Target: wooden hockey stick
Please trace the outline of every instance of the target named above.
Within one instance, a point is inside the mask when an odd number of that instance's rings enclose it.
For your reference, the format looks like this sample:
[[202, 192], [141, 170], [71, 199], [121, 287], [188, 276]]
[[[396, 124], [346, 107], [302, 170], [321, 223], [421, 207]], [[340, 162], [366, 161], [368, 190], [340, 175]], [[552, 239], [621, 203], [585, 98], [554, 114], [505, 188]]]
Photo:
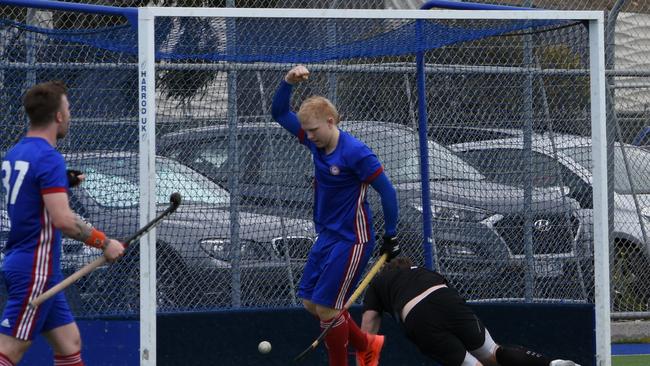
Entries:
[[379, 271], [387, 259], [388, 254], [383, 254], [373, 266], [345, 304], [342, 310], [338, 314], [321, 333], [312, 344], [293, 359], [297, 362], [303, 359], [306, 355], [316, 348], [332, 327], [338, 320], [352, 305], [365, 289], [374, 277]]

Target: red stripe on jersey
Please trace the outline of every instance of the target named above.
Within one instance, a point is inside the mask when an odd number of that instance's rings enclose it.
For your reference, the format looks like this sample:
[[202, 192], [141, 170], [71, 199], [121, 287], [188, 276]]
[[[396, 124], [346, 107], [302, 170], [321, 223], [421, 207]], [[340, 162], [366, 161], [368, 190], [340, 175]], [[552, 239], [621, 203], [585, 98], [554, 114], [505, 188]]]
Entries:
[[370, 226], [371, 226], [369, 219], [368, 214], [365, 210], [365, 207], [363, 211], [364, 213], [364, 215], [362, 219], [363, 219], [365, 223], [364, 225], [365, 235], [367, 240], [365, 241], [367, 242], [370, 240], [371, 236]]
[[370, 183], [376, 179], [384, 170], [383, 166], [380, 166], [378, 169], [365, 180], [366, 183]]
[[364, 206], [366, 191], [367, 193], [368, 183], [362, 183], [360, 187], [359, 196], [358, 194], [357, 203], [355, 217], [355, 232], [358, 243], [364, 243], [368, 241], [370, 237], [370, 232], [367, 217], [367, 213]]
[[305, 131], [301, 128], [300, 128], [297, 135], [298, 138], [300, 143], [303, 144], [305, 144]]
[[50, 188], [46, 188], [41, 190], [41, 195], [44, 195], [54, 193], [67, 193], [67, 189], [63, 187], [52, 187]]

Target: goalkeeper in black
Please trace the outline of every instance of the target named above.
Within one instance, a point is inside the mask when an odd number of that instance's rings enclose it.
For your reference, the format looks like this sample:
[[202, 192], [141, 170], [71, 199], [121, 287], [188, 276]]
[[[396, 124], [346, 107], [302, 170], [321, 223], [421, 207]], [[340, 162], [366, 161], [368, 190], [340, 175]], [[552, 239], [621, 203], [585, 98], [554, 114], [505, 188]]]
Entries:
[[446, 279], [438, 273], [413, 265], [409, 258], [397, 257], [385, 265], [381, 271], [368, 287], [364, 300], [361, 330], [377, 335], [379, 330], [383, 312], [386, 312], [401, 323], [408, 339], [416, 345], [421, 352], [444, 366], [473, 366], [490, 365], [513, 366], [581, 366], [571, 361], [550, 358], [519, 346], [504, 346], [496, 344], [480, 320], [455, 290], [448, 286]]

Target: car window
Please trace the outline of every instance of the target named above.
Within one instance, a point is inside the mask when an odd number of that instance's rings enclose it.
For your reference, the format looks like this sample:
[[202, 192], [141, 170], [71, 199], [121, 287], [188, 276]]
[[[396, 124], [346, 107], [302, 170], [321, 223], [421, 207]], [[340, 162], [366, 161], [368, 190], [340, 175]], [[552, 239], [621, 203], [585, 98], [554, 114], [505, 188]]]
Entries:
[[195, 156], [195, 162], [208, 163], [218, 169], [226, 169], [227, 167], [226, 163], [228, 160], [227, 146], [222, 146], [226, 144], [223, 144], [224, 140], [218, 140], [216, 144], [210, 144], [212, 145], [204, 144], [198, 150], [198, 152]]
[[313, 172], [313, 166], [310, 152], [305, 147], [298, 143], [298, 141], [294, 136], [287, 133], [267, 135], [267, 141], [261, 164], [260, 179], [260, 184], [279, 185], [291, 187], [310, 187], [312, 184]]
[[[311, 187], [313, 174], [313, 166], [310, 153], [305, 147], [299, 144], [297, 138], [283, 130], [271, 128], [268, 133], [250, 134], [241, 134], [238, 138], [238, 162], [240, 183], [247, 184], [279, 185], [297, 187]], [[178, 144], [167, 150], [166, 155], [174, 158], [202, 172], [225, 187], [231, 174], [230, 170], [228, 153], [229, 149], [227, 137], [221, 136], [193, 145], [189, 150], [185, 144]]]
[[[370, 124], [349, 124], [343, 123], [341, 128], [348, 131], [365, 143], [373, 150], [385, 167], [385, 171], [392, 181], [399, 183], [420, 181], [420, 162], [418, 137], [416, 133], [399, 128], [392, 128], [384, 126], [374, 127]], [[484, 179], [481, 173], [461, 158], [439, 144], [428, 140], [429, 156], [429, 174], [431, 180], [479, 180]]]
[[440, 127], [431, 127], [428, 132], [430, 138], [443, 145], [448, 145], [471, 142], [509, 138], [514, 136], [514, 133], [503, 132], [496, 129], [482, 128], [473, 128], [449, 126], [444, 126]]
[[522, 186], [532, 179], [533, 187], [572, 186], [577, 184], [580, 178], [552, 157], [533, 151], [529, 163], [523, 149], [498, 148], [500, 149], [472, 150], [460, 153], [460, 155], [477, 168], [489, 180], [515, 186]]
[[[191, 152], [181, 145], [177, 145], [176, 156], [180, 161], [184, 161], [189, 165], [198, 169], [225, 186], [229, 178], [232, 174], [232, 169], [229, 163], [229, 142], [226, 136], [211, 139], [210, 141], [205, 141], [193, 147]], [[263, 140], [254, 136], [244, 135], [238, 137], [238, 143], [237, 147], [239, 154], [238, 165], [240, 182], [246, 184], [255, 184], [259, 182], [260, 166], [260, 160], [263, 155]]]
[[[70, 160], [69, 166], [84, 171], [86, 178], [82, 187], [98, 204], [107, 207], [131, 207], [139, 204], [138, 161], [134, 158], [103, 158], [88, 158], [80, 160]], [[156, 204], [169, 205], [169, 195], [174, 192], [178, 192], [182, 195], [184, 204], [191, 203], [201, 203], [223, 205], [229, 203], [229, 194], [215, 183], [193, 170], [173, 160], [158, 158], [156, 162]]]
[[[625, 145], [625, 155], [627, 162], [628, 171], [621, 146], [615, 147], [614, 162], [614, 191], [621, 194], [632, 194], [632, 192], [644, 194], [650, 194], [650, 166], [648, 163], [650, 160], [650, 152], [644, 149], [628, 145]], [[593, 167], [591, 157], [591, 146], [575, 147], [562, 149], [562, 151], [584, 167], [593, 172]]]

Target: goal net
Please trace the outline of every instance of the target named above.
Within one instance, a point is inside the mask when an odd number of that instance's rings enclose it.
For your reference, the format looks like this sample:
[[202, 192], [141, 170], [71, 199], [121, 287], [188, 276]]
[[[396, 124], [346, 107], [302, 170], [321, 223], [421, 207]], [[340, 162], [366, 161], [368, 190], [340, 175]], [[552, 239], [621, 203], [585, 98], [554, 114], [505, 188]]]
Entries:
[[[82, 217], [112, 236], [125, 237], [166, 207], [170, 192], [181, 192], [183, 205], [121, 260], [82, 279], [68, 293], [77, 315], [138, 314], [142, 306], [162, 312], [300, 306], [296, 293], [308, 254], [317, 236], [313, 222], [314, 170], [309, 150], [271, 118], [273, 96], [288, 69], [302, 63], [312, 72], [308, 80], [293, 87], [292, 110], [310, 95], [324, 95], [336, 105], [341, 116], [340, 129], [358, 137], [374, 151], [396, 189], [399, 202], [398, 233], [404, 256], [443, 274], [469, 301], [596, 303], [596, 283], [596, 267], [607, 269], [607, 229], [602, 52], [601, 15], [594, 12], [527, 11], [430, 11], [139, 8], [118, 10], [96, 13], [3, 6], [1, 24], [0, 98], [4, 108], [0, 130], [3, 152], [25, 132], [26, 122], [20, 97], [31, 84], [58, 78], [69, 86], [73, 120], [69, 135], [58, 144], [69, 166], [87, 173], [83, 187], [70, 190], [72, 206]], [[72, 241], [64, 240], [62, 264], [69, 274], [99, 253]], [[372, 232], [381, 244], [383, 214], [379, 196], [370, 188], [367, 197], [372, 210]], [[3, 216], [3, 233], [9, 230]], [[143, 270], [156, 276], [139, 276]]]

